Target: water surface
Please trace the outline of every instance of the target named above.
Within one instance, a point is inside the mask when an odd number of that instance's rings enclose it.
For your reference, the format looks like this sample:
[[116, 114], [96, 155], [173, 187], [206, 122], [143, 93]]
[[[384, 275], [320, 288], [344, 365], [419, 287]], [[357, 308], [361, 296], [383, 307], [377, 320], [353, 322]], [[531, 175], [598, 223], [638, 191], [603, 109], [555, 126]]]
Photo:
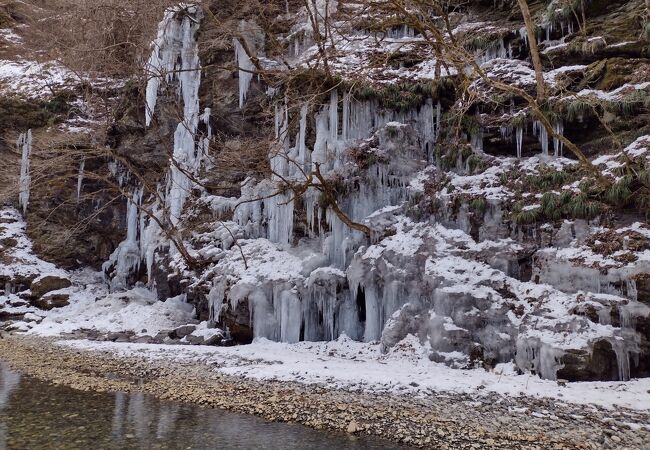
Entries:
[[380, 440], [356, 437], [343, 433], [323, 432], [294, 424], [270, 423], [256, 417], [164, 401], [142, 394], [84, 392], [42, 382], [10, 370], [6, 364], [0, 362], [0, 449], [254, 449], [387, 449], [400, 447]]

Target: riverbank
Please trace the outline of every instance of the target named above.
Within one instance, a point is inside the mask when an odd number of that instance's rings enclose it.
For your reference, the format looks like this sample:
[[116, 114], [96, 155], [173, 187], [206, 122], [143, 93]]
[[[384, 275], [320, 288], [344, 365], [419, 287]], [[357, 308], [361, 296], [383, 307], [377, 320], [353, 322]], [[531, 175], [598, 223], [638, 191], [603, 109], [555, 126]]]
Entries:
[[447, 449], [551, 449], [650, 448], [650, 416], [647, 412], [563, 403], [553, 399], [504, 396], [494, 393], [477, 396], [459, 394], [405, 395], [367, 393], [284, 381], [260, 380], [220, 373], [218, 364], [206, 360], [119, 355], [116, 350], [78, 346], [82, 341], [60, 341], [53, 339], [11, 335], [0, 339], [0, 356], [13, 367], [39, 379], [83, 390], [106, 391], [145, 392], [160, 398], [255, 415], [271, 421], [300, 423], [317, 429], [344, 431], [375, 436], [416, 447]]

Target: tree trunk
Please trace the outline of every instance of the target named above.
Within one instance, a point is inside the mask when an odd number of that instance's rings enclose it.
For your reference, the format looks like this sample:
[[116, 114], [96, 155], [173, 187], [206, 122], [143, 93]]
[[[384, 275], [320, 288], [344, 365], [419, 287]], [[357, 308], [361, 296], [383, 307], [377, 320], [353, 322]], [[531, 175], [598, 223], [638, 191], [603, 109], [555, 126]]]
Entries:
[[535, 29], [535, 24], [531, 16], [528, 5], [526, 0], [517, 0], [524, 19], [528, 37], [530, 51], [535, 73], [537, 88], [537, 102], [542, 103], [545, 97], [545, 86], [543, 74], [543, 67], [541, 61], [539, 49], [537, 45]]

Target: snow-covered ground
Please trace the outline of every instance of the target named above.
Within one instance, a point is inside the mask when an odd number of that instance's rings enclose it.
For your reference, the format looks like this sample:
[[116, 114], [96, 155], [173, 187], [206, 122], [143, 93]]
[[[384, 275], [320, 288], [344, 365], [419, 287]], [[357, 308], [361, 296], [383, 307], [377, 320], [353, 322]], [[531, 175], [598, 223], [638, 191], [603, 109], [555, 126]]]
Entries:
[[125, 292], [108, 294], [100, 274], [92, 272], [96, 278], [82, 288], [78, 285], [68, 289], [70, 296], [70, 305], [47, 312], [42, 323], [31, 323], [30, 333], [46, 336], [55, 336], [81, 329], [92, 329], [102, 332], [122, 332], [129, 331], [139, 334], [155, 335], [162, 330], [170, 330], [181, 324], [187, 324], [194, 316], [194, 307], [185, 302], [183, 296], [168, 299], [164, 302], [159, 302], [153, 292], [141, 287]]
[[108, 351], [120, 357], [133, 357], [183, 362], [198, 362], [214, 366], [214, 370], [225, 374], [263, 380], [291, 381], [379, 394], [384, 393], [425, 397], [434, 394], [456, 393], [481, 396], [491, 392], [508, 396], [526, 396], [555, 399], [559, 401], [583, 405], [596, 405], [608, 408], [624, 407], [639, 410], [650, 410], [650, 379], [633, 380], [628, 382], [596, 382], [572, 383], [562, 386], [553, 381], [543, 380], [533, 375], [516, 375], [510, 365], [502, 365], [489, 372], [481, 369], [459, 370], [426, 360], [426, 350], [411, 336], [386, 355], [381, 354], [378, 343], [361, 343], [342, 337], [335, 342], [304, 342], [295, 344], [277, 343], [261, 338], [252, 344], [233, 347], [183, 346], [81, 341], [60, 341], [59, 345], [79, 350], [94, 351]]

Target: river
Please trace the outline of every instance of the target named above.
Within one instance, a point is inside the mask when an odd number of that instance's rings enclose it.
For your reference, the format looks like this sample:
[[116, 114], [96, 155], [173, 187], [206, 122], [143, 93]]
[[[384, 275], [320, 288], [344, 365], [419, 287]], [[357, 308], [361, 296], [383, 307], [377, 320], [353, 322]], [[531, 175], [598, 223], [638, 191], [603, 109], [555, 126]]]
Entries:
[[380, 449], [399, 448], [398, 446], [381, 440], [356, 437], [348, 434], [317, 431], [301, 425], [268, 422], [256, 417], [160, 400], [142, 393], [108, 393], [86, 392], [42, 382], [14, 371], [0, 361], [0, 449], [216, 449], [328, 449]]

